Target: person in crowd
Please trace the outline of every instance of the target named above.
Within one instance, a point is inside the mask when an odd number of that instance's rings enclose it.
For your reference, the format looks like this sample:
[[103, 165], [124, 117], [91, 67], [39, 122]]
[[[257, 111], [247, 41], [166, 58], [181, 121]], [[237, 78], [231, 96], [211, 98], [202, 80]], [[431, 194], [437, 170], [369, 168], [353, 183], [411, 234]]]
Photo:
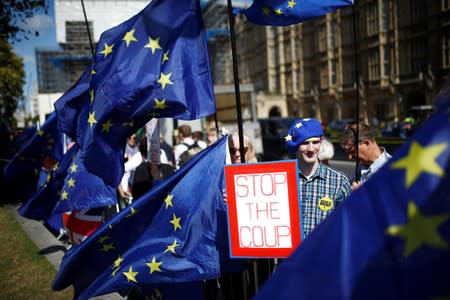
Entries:
[[179, 138], [179, 142], [174, 148], [174, 153], [176, 165], [176, 169], [180, 168], [179, 163], [180, 155], [187, 150], [188, 150], [194, 147], [195, 142], [191, 135], [192, 135], [192, 130], [190, 126], [185, 124], [186, 125], [181, 125], [178, 129]]
[[136, 169], [133, 177], [132, 188], [132, 194], [134, 199], [138, 199], [140, 197], [145, 193], [153, 188], [161, 180], [165, 179], [169, 176], [174, 172], [174, 167], [168, 163], [168, 161], [164, 151], [161, 148], [160, 153], [160, 164], [155, 164], [148, 160], [148, 156], [147, 141], [145, 137], [139, 145], [139, 149], [142, 157], [142, 161]]
[[[234, 132], [228, 136], [228, 144], [230, 153], [231, 163], [235, 164], [236, 163], [241, 163], [241, 154], [240, 147], [239, 136], [238, 132]], [[255, 162], [259, 161], [257, 160], [255, 148], [248, 137], [248, 136], [244, 135], [243, 137], [244, 141], [244, 145], [243, 150], [245, 154], [245, 162]]]
[[131, 187], [134, 172], [137, 167], [142, 161], [142, 156], [139, 150], [138, 142], [137, 144], [136, 139], [136, 134], [132, 134], [127, 140], [127, 143], [125, 149], [125, 157], [124, 174], [118, 187], [119, 201], [120, 206], [128, 205], [132, 198]]
[[375, 134], [369, 125], [363, 123], [359, 124], [358, 132], [359, 138], [357, 138], [357, 125], [355, 124], [348, 128], [341, 137], [341, 145], [348, 155], [349, 160], [356, 160], [356, 151], [358, 148], [358, 160], [360, 164], [360, 169], [354, 172], [356, 178], [356, 172], [359, 172], [359, 181], [355, 180], [352, 180], [352, 189], [355, 190], [363, 183], [368, 180], [368, 178], [385, 164], [391, 157], [384, 147], [382, 147], [377, 144]]
[[201, 149], [205, 149], [207, 147], [207, 143], [204, 140], [204, 136], [203, 132], [199, 131], [194, 131], [192, 134], [192, 138], [194, 139], [194, 143], [196, 143]]
[[175, 167], [175, 157], [174, 152], [172, 148], [172, 146], [167, 143], [162, 135], [160, 135], [160, 147], [161, 149], [164, 153], [167, 158], [167, 163], [172, 166]]
[[319, 151], [318, 157], [320, 161], [321, 162], [326, 165], [329, 166], [329, 162], [334, 156], [334, 146], [328, 139], [324, 138], [323, 138], [321, 147]]
[[301, 191], [301, 206], [304, 237], [308, 236], [329, 214], [338, 205], [350, 194], [351, 190], [350, 182], [344, 174], [327, 166], [319, 161], [318, 155], [323, 141], [323, 130], [319, 121], [313, 118], [299, 119], [292, 125], [285, 137], [285, 147], [290, 154], [295, 154], [298, 160], [299, 172], [299, 187]]
[[218, 140], [218, 130], [215, 128], [210, 128], [207, 132], [207, 143], [209, 147], [211, 145]]

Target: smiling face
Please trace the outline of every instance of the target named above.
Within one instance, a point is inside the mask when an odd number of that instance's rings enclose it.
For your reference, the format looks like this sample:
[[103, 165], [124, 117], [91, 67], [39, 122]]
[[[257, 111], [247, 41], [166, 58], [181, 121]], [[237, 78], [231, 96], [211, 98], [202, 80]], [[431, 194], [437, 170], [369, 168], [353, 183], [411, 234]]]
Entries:
[[322, 137], [316, 137], [307, 140], [300, 144], [297, 150], [296, 154], [301, 163], [302, 162], [303, 162], [307, 164], [314, 164], [318, 159], [318, 154], [320, 150], [322, 141]]

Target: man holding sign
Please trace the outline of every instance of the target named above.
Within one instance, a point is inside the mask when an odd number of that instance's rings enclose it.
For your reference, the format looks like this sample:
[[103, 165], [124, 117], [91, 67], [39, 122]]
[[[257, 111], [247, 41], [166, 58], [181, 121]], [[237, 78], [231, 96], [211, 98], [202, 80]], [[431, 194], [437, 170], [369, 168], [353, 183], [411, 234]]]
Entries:
[[329, 167], [320, 162], [318, 158], [318, 154], [323, 140], [323, 131], [320, 122], [313, 118], [298, 119], [292, 126], [285, 137], [286, 142], [285, 146], [289, 153], [296, 154], [298, 162], [299, 187], [300, 191], [304, 238], [340, 203], [351, 193], [351, 186], [349, 181], [344, 174]]

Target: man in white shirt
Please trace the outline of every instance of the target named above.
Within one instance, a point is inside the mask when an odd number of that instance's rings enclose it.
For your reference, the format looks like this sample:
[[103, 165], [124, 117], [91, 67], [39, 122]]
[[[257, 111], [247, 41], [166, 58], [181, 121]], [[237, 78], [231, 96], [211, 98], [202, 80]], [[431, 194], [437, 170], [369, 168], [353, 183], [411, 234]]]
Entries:
[[190, 126], [188, 125], [182, 125], [178, 128], [179, 138], [179, 143], [174, 147], [174, 151], [176, 166], [177, 170], [179, 167], [179, 161], [181, 154], [187, 150], [188, 150], [193, 146], [195, 142], [193, 138], [192, 137], [192, 131]]

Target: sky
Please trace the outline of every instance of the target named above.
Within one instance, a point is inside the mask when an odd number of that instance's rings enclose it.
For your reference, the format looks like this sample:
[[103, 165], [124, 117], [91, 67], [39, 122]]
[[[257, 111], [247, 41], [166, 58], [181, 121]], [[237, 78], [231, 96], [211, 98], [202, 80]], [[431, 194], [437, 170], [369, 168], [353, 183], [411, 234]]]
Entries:
[[26, 20], [27, 24], [23, 24], [22, 28], [31, 30], [32, 32], [39, 31], [39, 36], [35, 37], [32, 33], [26, 36], [30, 39], [23, 39], [19, 42], [15, 42], [13, 46], [14, 51], [18, 56], [22, 57], [25, 67], [26, 75], [25, 79], [26, 83], [23, 89], [28, 112], [30, 109], [29, 105], [32, 93], [37, 92], [37, 76], [36, 65], [35, 50], [36, 48], [57, 49], [54, 13], [54, 0], [46, 1], [49, 5], [49, 10], [47, 15], [42, 11], [39, 12], [32, 17]]

